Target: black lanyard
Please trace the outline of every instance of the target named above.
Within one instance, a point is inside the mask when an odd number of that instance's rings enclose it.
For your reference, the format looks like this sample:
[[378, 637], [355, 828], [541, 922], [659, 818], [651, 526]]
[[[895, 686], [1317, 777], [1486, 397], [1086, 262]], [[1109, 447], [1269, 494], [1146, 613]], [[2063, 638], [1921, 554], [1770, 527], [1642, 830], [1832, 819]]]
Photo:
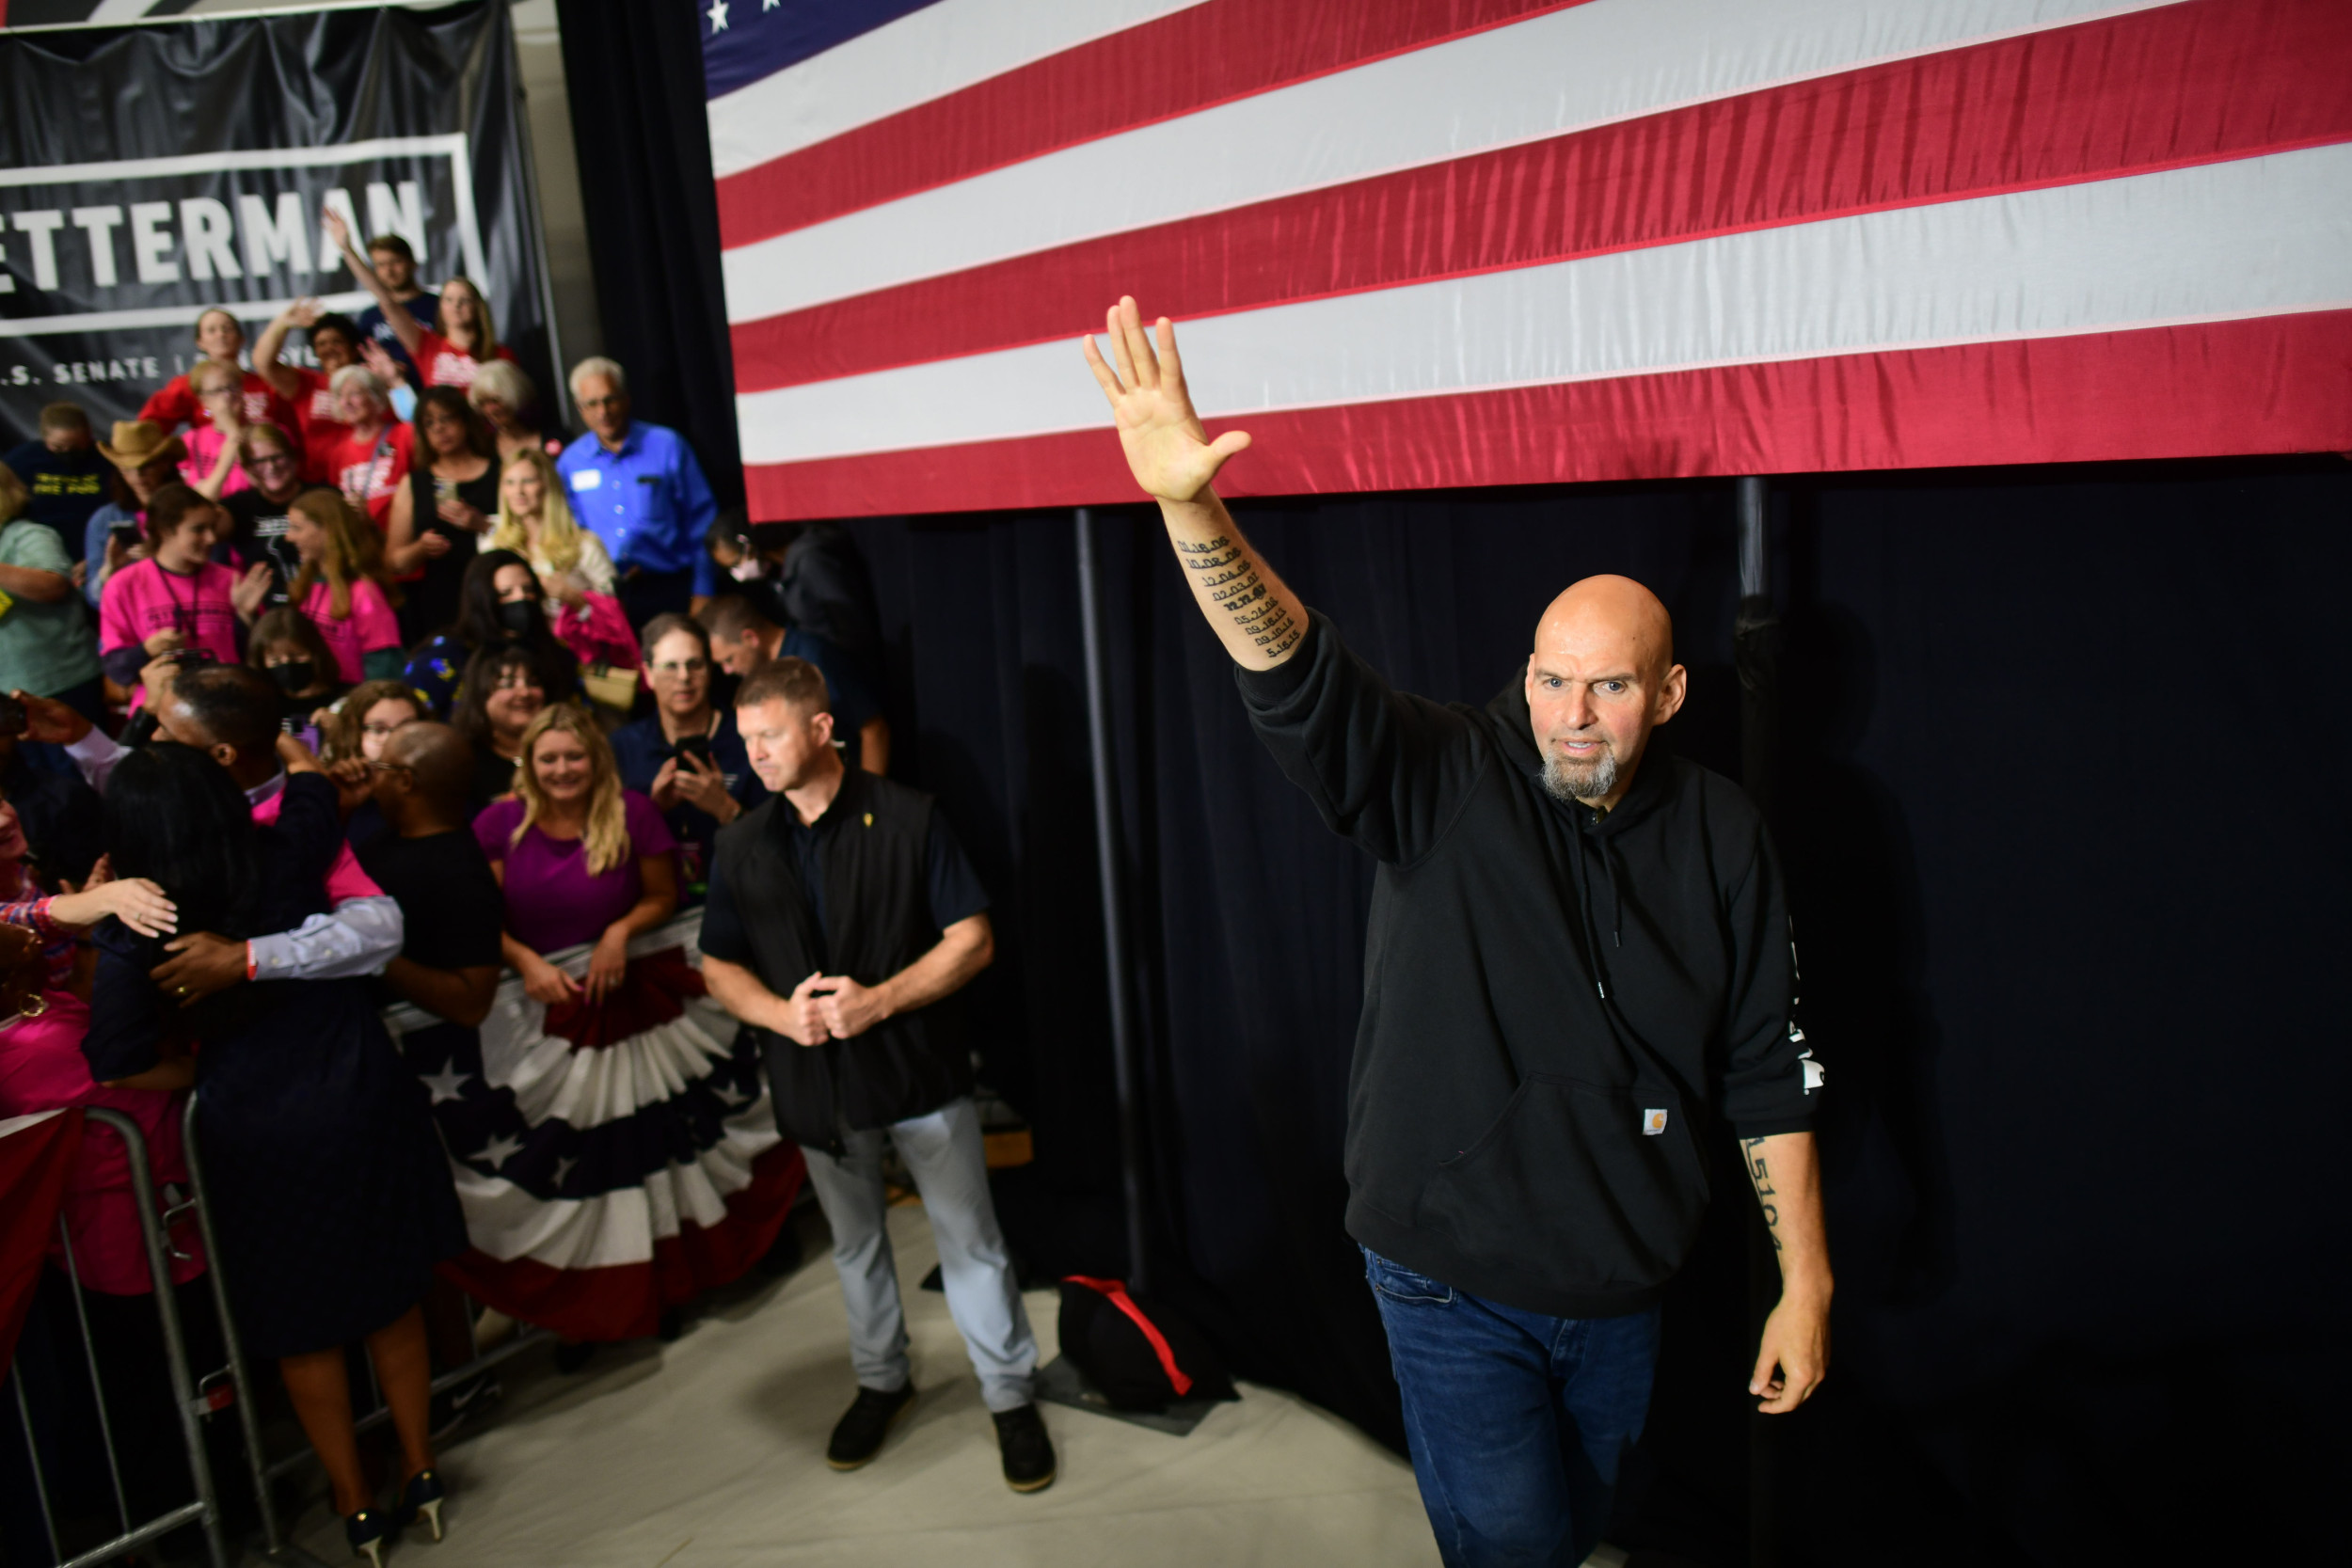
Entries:
[[190, 601], [184, 608], [172, 582], [176, 575], [158, 561], [153, 562], [173, 606], [173, 628], [191, 638], [197, 635], [197, 610], [200, 595], [200, 575], [202, 568], [199, 567], [199, 581], [192, 588]]

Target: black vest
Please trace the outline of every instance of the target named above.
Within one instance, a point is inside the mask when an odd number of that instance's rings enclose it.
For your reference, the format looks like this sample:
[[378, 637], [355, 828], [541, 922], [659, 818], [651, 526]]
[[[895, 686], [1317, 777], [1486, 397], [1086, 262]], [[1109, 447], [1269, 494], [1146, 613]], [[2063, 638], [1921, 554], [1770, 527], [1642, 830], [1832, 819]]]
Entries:
[[[930, 796], [851, 768], [827, 814], [816, 858], [824, 879], [823, 966], [816, 960], [815, 911], [806, 896], [791, 841], [792, 805], [777, 794], [720, 832], [712, 853], [752, 948], [752, 968], [768, 990], [786, 997], [818, 968], [874, 986], [914, 962], [940, 941], [930, 905], [926, 855], [934, 803]], [[808, 1047], [755, 1028], [770, 1065], [771, 1098], [780, 1132], [801, 1145], [837, 1149], [842, 1132], [875, 1129], [930, 1112], [973, 1090], [958, 998], [952, 995], [930, 1006], [886, 1020], [855, 1039]]]

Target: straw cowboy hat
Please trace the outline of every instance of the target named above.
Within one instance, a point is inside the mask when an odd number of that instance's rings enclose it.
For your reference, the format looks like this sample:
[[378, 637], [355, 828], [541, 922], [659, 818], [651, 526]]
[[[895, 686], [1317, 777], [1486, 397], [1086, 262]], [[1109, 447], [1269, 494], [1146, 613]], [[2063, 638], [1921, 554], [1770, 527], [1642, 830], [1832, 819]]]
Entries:
[[97, 442], [98, 452], [128, 474], [159, 460], [183, 461], [187, 454], [183, 442], [175, 436], [166, 436], [165, 427], [153, 420], [115, 421], [112, 428], [113, 443]]

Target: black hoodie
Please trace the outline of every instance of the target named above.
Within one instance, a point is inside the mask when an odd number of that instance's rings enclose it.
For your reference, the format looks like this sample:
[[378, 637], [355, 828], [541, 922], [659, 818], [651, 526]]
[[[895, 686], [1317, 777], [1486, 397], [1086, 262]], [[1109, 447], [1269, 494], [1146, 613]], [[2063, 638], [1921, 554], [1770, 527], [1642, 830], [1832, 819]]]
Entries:
[[1688, 1254], [1708, 1195], [1696, 1122], [1720, 1115], [1744, 1138], [1808, 1129], [1820, 1075], [1792, 1020], [1794, 971], [1779, 871], [1759, 815], [1734, 784], [1651, 744], [1618, 806], [1605, 815], [1548, 794], [1522, 686], [1516, 681], [1481, 710], [1396, 693], [1316, 614], [1299, 652], [1280, 668], [1235, 673], [1254, 726], [1288, 777], [1308, 792], [1327, 824], [1377, 857], [1345, 1141], [1349, 1232], [1367, 1247], [1416, 1272], [1514, 1307], [1564, 1317], [1614, 1316], [1649, 1307]]

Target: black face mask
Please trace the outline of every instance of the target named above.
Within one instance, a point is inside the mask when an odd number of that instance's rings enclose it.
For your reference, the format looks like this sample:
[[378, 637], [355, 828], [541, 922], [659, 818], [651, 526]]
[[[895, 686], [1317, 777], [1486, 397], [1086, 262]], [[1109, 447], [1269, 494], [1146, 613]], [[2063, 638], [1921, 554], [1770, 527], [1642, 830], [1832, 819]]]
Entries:
[[526, 599], [501, 602], [497, 607], [498, 621], [502, 630], [514, 637], [526, 636], [534, 630], [540, 620], [536, 605]]
[[283, 694], [292, 695], [310, 689], [316, 681], [317, 666], [313, 660], [305, 658], [278, 663], [267, 667], [267, 673]]

